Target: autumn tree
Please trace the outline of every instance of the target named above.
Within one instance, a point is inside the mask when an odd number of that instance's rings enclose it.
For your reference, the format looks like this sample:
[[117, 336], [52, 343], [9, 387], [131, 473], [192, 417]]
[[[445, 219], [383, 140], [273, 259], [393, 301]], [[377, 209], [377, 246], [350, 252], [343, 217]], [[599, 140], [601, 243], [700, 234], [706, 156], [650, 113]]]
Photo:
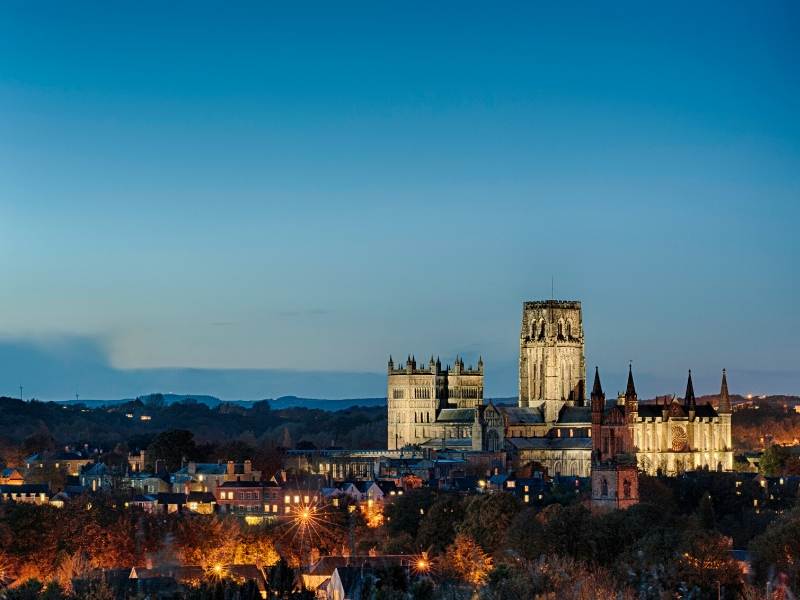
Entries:
[[492, 559], [474, 539], [463, 533], [459, 533], [452, 544], [447, 549], [444, 562], [447, 568], [451, 569], [460, 580], [476, 589], [485, 584], [492, 569]]

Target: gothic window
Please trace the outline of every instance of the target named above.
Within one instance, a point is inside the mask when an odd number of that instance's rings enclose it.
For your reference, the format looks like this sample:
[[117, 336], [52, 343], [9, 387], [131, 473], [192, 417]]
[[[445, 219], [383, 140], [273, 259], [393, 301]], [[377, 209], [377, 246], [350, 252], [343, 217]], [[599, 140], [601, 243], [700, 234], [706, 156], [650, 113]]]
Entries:
[[563, 332], [563, 321], [559, 321], [558, 323], [557, 330], [557, 337], [560, 341], [564, 339]]
[[540, 321], [540, 331], [539, 338], [540, 340], [545, 338], [545, 325], [544, 320]]
[[567, 322], [566, 329], [566, 335], [568, 339], [572, 339], [572, 322], [568, 320]]
[[629, 480], [625, 479], [623, 483], [623, 490], [624, 498], [630, 498], [631, 494], [631, 484]]
[[601, 482], [601, 496], [608, 496], [608, 482], [606, 478], [603, 478]]
[[486, 446], [486, 450], [492, 452], [499, 450], [499, 437], [498, 433], [494, 430], [490, 430], [487, 435]]

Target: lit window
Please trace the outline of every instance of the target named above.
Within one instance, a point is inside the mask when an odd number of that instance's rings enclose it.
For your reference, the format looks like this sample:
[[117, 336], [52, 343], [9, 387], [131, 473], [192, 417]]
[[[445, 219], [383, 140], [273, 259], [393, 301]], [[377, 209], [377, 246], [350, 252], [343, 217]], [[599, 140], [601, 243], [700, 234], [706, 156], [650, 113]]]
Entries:
[[300, 502], [300, 496], [296, 495], [294, 497], [294, 502], [295, 504], [299, 504]]
[[506, 482], [507, 484], [507, 488], [512, 489], [516, 488], [515, 487], [515, 481], [511, 480]]
[[524, 496], [524, 501], [525, 503], [529, 503], [529, 496], [530, 495], [526, 494]]
[[285, 497], [285, 504], [289, 504], [291, 501], [291, 497], [287, 495]]
[[304, 496], [304, 502], [305, 504], [309, 504], [310, 500], [308, 495]]
[[285, 514], [289, 514], [291, 509], [290, 506], [285, 506]]

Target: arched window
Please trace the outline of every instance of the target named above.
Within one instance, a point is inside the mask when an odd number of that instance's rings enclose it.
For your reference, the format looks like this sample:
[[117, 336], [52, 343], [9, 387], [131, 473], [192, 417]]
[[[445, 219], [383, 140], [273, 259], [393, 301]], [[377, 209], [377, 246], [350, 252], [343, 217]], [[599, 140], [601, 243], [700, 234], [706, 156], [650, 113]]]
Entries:
[[499, 436], [496, 430], [491, 430], [487, 433], [486, 442], [486, 450], [490, 452], [494, 452], [499, 450]]
[[572, 337], [572, 324], [571, 320], [567, 320], [566, 331], [566, 337], [569, 339], [573, 338]]
[[563, 321], [559, 320], [557, 327], [557, 338], [561, 340], [563, 340]]
[[543, 320], [540, 320], [539, 329], [540, 329], [539, 338], [540, 340], [545, 338], [545, 324]]
[[608, 496], [608, 482], [606, 478], [603, 478], [601, 482], [601, 496]]
[[629, 480], [625, 479], [623, 482], [623, 490], [624, 498], [630, 498], [631, 496], [631, 484]]

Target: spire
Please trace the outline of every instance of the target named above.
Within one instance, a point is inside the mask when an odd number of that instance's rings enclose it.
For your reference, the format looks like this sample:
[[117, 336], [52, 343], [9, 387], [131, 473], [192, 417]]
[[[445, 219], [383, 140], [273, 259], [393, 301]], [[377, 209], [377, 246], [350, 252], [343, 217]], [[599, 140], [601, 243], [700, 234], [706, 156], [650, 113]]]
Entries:
[[691, 370], [689, 370], [686, 391], [684, 401], [685, 407], [690, 410], [696, 410], [696, 402], [691, 373]]
[[629, 372], [627, 382], [627, 386], [625, 395], [627, 399], [636, 398], [637, 395], [636, 392], [632, 372], [632, 364], [629, 363]]
[[592, 397], [599, 397], [603, 395], [603, 392], [600, 380], [598, 367], [596, 365], [596, 369], [593, 386], [591, 394]]
[[726, 370], [723, 368], [722, 374], [722, 378], [720, 396], [718, 409], [718, 413], [723, 414], [731, 414], [731, 406], [729, 394], [726, 374]]

